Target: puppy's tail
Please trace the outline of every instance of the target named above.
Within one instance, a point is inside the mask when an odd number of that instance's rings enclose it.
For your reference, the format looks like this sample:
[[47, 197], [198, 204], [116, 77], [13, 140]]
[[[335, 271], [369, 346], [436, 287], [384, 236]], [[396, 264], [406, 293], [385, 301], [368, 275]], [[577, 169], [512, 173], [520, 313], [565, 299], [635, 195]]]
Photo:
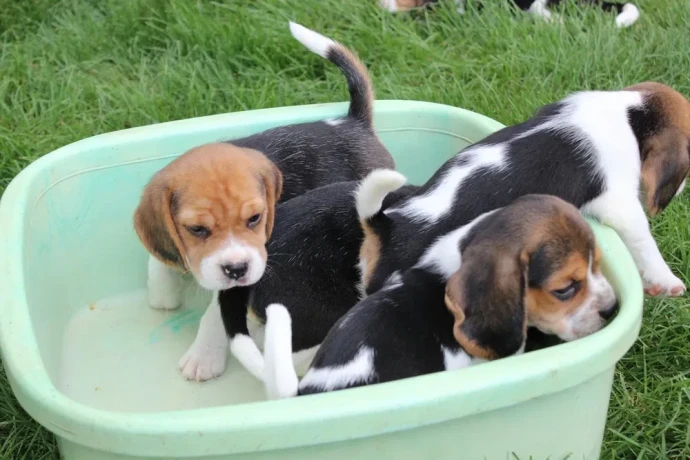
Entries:
[[360, 220], [364, 222], [377, 215], [382, 209], [384, 200], [388, 194], [401, 188], [407, 181], [406, 177], [397, 171], [386, 169], [378, 169], [373, 171], [362, 180], [355, 194], [356, 207]]
[[362, 62], [356, 57], [352, 51], [333, 40], [293, 22], [290, 22], [290, 31], [295, 38], [311, 51], [327, 59], [340, 68], [346, 78], [350, 95], [350, 104], [348, 116], [360, 121], [371, 127], [373, 122], [373, 107], [374, 95], [373, 88], [366, 69]]
[[266, 394], [269, 399], [281, 399], [296, 396], [298, 392], [298, 379], [292, 358], [292, 339], [291, 316], [283, 304], [270, 304], [266, 310], [267, 320], [265, 330], [264, 357], [264, 378]]

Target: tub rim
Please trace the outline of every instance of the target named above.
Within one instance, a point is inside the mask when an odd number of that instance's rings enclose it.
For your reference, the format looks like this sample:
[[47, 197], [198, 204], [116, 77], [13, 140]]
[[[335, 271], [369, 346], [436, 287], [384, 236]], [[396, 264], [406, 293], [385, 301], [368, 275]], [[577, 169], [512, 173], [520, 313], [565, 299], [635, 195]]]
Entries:
[[[250, 125], [259, 120], [278, 124], [339, 116], [347, 111], [347, 102], [237, 112], [169, 122], [98, 135], [62, 147], [34, 161], [11, 181], [0, 201], [0, 292], [6, 293], [4, 315], [0, 316], [0, 354], [14, 393], [25, 410], [42, 425], [60, 437], [90, 448], [128, 455], [161, 455], [166, 452], [177, 456], [220, 455], [281, 449], [368, 437], [442, 422], [506, 407], [573, 387], [614, 366], [633, 344], [640, 330], [643, 298], [642, 284], [632, 258], [615, 231], [590, 220], [604, 254], [603, 267], [615, 287], [622, 308], [617, 317], [603, 330], [577, 341], [466, 369], [427, 375], [389, 383], [324, 394], [279, 401], [264, 401], [190, 410], [144, 413], [113, 412], [94, 408], [70, 399], [53, 384], [43, 364], [31, 321], [22, 266], [26, 233], [24, 215], [31, 210], [30, 193], [35, 181], [47, 170], [57, 170], [74, 156], [84, 155], [93, 147], [113, 146], [175, 132], [199, 133], [235, 122]], [[379, 100], [374, 103], [377, 114], [401, 111], [442, 111], [466, 118], [491, 130], [500, 129], [503, 125], [483, 115], [447, 105], [416, 101]]]

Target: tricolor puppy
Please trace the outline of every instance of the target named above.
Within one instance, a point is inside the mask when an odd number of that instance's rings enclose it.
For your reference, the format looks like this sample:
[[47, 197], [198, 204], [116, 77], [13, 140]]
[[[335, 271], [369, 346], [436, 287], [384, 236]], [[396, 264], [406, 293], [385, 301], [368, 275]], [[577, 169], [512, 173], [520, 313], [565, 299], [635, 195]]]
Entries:
[[[503, 208], [483, 214], [470, 223], [447, 233], [431, 244], [413, 267], [401, 273], [395, 273], [379, 291], [363, 299], [331, 329], [316, 355], [310, 368], [298, 385], [286, 355], [290, 326], [284, 306], [277, 304], [269, 305], [265, 352], [268, 396], [275, 398], [332, 391], [465, 367], [478, 361], [492, 360], [522, 353], [530, 326], [568, 341], [583, 337], [601, 329], [617, 309], [614, 291], [599, 268], [600, 253], [591, 229], [573, 206], [553, 196], [528, 195]], [[362, 188], [358, 198], [376, 206], [380, 199], [378, 192]]]
[[[336, 182], [358, 180], [375, 168], [394, 167], [394, 160], [379, 140], [373, 128], [373, 91], [365, 67], [349, 50], [332, 40], [294, 23], [290, 23], [291, 34], [309, 49], [336, 64], [345, 75], [351, 97], [348, 115], [341, 118], [279, 127], [252, 136], [223, 143], [213, 143], [191, 149], [154, 175], [144, 191], [134, 217], [135, 231], [151, 255], [149, 263], [149, 300], [153, 308], [173, 309], [181, 304], [180, 272], [191, 272], [202, 287], [215, 291], [254, 284], [262, 277], [266, 264], [266, 245], [274, 226], [274, 209], [277, 202], [298, 196], [309, 190]], [[210, 374], [198, 371], [201, 357], [210, 347], [198, 338], [190, 351], [193, 357], [184, 361], [183, 373], [186, 377], [209, 378]]]
[[[205, 356], [197, 356], [193, 346], [181, 362], [181, 368], [185, 368], [187, 359], [197, 361], [196, 374], [187, 377], [201, 379], [219, 375], [225, 367], [228, 345], [228, 338], [233, 355], [257, 378], [263, 379], [264, 360], [255, 344], [263, 344], [266, 308], [269, 304], [278, 302], [286, 307], [293, 326], [291, 347], [295, 366], [304, 372], [311, 361], [317, 348], [335, 322], [359, 301], [362, 294], [361, 277], [358, 263], [363, 234], [358, 218], [354, 196], [359, 180], [332, 184], [313, 190], [280, 204], [276, 207], [274, 232], [267, 246], [268, 255], [266, 273], [256, 284], [220, 291], [202, 318], [197, 340], [207, 346]], [[386, 196], [386, 205], [415, 190], [414, 186], [406, 186]], [[247, 320], [248, 312], [251, 319], [251, 332]]]
[[651, 234], [641, 199], [652, 216], [658, 214], [683, 190], [690, 167], [690, 104], [681, 94], [666, 86], [656, 83], [643, 83], [618, 91], [592, 91], [576, 93], [560, 101], [541, 108], [534, 117], [520, 124], [504, 128], [462, 151], [448, 161], [415, 193], [386, 208], [363, 214], [368, 230], [365, 242], [364, 275], [367, 293], [377, 292], [395, 272], [402, 272], [415, 265], [424, 252], [437, 238], [472, 221], [484, 213], [506, 206], [519, 197], [528, 194], [545, 194], [554, 195], [576, 206], [581, 212], [615, 229], [631, 253], [644, 281], [646, 292], [651, 295], [680, 295], [686, 290], [683, 282], [674, 275], [663, 259]]
[[[577, 3], [584, 5], [592, 5], [600, 8], [607, 12], [616, 12], [616, 26], [620, 28], [627, 27], [635, 23], [639, 18], [640, 14], [639, 10], [634, 4], [627, 2], [610, 2], [599, 0], [579, 0]], [[566, 3], [562, 0], [512, 0], [512, 3], [518, 8], [529, 13], [543, 18], [548, 21], [553, 19], [553, 15], [550, 8]], [[407, 11], [415, 8], [419, 8], [438, 3], [439, 0], [379, 0], [380, 6], [392, 12], [401, 11]], [[466, 0], [453, 0], [459, 12], [464, 12]], [[474, 1], [479, 6], [481, 6], [481, 1]]]

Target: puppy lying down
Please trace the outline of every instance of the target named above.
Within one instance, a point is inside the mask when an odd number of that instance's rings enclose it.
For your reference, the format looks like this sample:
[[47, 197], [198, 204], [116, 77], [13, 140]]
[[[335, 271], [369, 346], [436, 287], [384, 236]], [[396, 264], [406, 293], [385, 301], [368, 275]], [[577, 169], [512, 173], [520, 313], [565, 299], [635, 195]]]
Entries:
[[[265, 367], [265, 385], [269, 397], [276, 398], [331, 391], [465, 367], [477, 362], [496, 359], [522, 353], [525, 347], [527, 328], [531, 326], [567, 341], [583, 337], [601, 329], [618, 308], [613, 289], [600, 270], [600, 252], [591, 229], [575, 207], [556, 197], [545, 195], [525, 195], [509, 205], [481, 215], [468, 224], [448, 232], [431, 244], [413, 267], [401, 273], [396, 271], [380, 290], [363, 299], [331, 327], [309, 369], [299, 383], [291, 358], [291, 313], [283, 304], [273, 303], [266, 308]], [[376, 171], [363, 182], [357, 196], [358, 211], [367, 235], [367, 217], [381, 212], [384, 197], [404, 183], [405, 178], [394, 171]]]

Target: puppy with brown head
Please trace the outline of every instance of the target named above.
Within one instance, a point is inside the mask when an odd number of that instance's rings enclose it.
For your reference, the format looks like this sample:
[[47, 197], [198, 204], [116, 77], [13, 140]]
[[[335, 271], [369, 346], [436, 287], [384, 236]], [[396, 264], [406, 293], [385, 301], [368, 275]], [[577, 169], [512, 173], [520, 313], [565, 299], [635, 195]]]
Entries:
[[630, 112], [630, 124], [640, 146], [640, 157], [642, 165], [641, 176], [647, 210], [653, 216], [657, 215], [669, 205], [672, 199], [684, 190], [687, 177], [690, 172], [690, 102], [681, 94], [668, 86], [654, 82], [647, 82], [627, 87], [626, 91], [638, 92], [644, 96], [644, 107]]
[[219, 290], [239, 285], [256, 283], [263, 274], [266, 257], [265, 245], [272, 232], [275, 206], [281, 195], [282, 187], [282, 174], [275, 164], [258, 151], [218, 143], [190, 150], [155, 175], [149, 184], [135, 215], [135, 227], [143, 243], [150, 253], [166, 264], [192, 273], [202, 287], [212, 290]]
[[[145, 189], [134, 217], [135, 231], [151, 255], [149, 262], [149, 300], [152, 307], [170, 309], [178, 307], [181, 302], [179, 271], [190, 272], [202, 287], [215, 291], [253, 285], [262, 277], [266, 266], [266, 244], [272, 233], [275, 205], [331, 183], [360, 180], [375, 168], [394, 168], [394, 161], [377, 136], [373, 126], [373, 90], [365, 67], [350, 50], [328, 38], [294, 23], [290, 23], [291, 34], [310, 50], [334, 63], [345, 74], [351, 99], [347, 116], [313, 122], [278, 127], [248, 137], [227, 142], [206, 144], [188, 151], [155, 175]], [[198, 338], [180, 363], [185, 377], [203, 380], [218, 375], [225, 367], [225, 352], [216, 351], [227, 348], [227, 338], [223, 332], [208, 330], [211, 325], [222, 324], [217, 294], [202, 321]], [[249, 338], [245, 336], [244, 346], [233, 350], [256, 361], [258, 351]]]
[[[454, 230], [437, 239], [411, 269], [391, 276], [382, 289], [365, 298], [332, 327], [318, 351], [310, 368], [292, 394], [306, 394], [330, 391], [465, 367], [475, 362], [507, 357], [524, 352], [528, 325], [568, 341], [599, 331], [615, 313], [617, 305], [613, 289], [600, 270], [600, 253], [592, 231], [574, 206], [553, 196], [526, 195], [508, 206], [482, 215], [467, 225]], [[296, 382], [293, 373], [286, 369], [280, 351], [290, 347], [267, 337], [266, 369], [283, 373], [267, 382], [269, 394], [287, 395], [284, 382]], [[266, 329], [277, 337], [290, 336], [273, 328], [270, 314]], [[273, 305], [274, 315], [279, 319], [278, 306]]]
[[[365, 67], [346, 47], [292, 22], [290, 28], [293, 36], [312, 51], [334, 62], [346, 76], [351, 96], [350, 109], [346, 117], [275, 128], [252, 136], [223, 143], [211, 143], [190, 150], [155, 175], [144, 191], [140, 204], [135, 213], [134, 223], [138, 236], [155, 259], [168, 266], [191, 272], [202, 287], [215, 290], [254, 284], [261, 276], [265, 267], [265, 244], [271, 232], [275, 204], [331, 183], [361, 179], [375, 168], [394, 166], [392, 158], [373, 130], [373, 91]], [[152, 302], [154, 307], [173, 308], [178, 305], [169, 305]]]
[[600, 269], [601, 254], [590, 227], [573, 206], [553, 196], [541, 195], [527, 195], [477, 225], [472, 232], [474, 236], [462, 241], [462, 266], [449, 280], [446, 287], [445, 303], [455, 319], [454, 336], [463, 348], [474, 357], [493, 359], [509, 355], [522, 347], [526, 338], [526, 328], [530, 326], [567, 341], [583, 337], [599, 330], [616, 311], [615, 294]]

